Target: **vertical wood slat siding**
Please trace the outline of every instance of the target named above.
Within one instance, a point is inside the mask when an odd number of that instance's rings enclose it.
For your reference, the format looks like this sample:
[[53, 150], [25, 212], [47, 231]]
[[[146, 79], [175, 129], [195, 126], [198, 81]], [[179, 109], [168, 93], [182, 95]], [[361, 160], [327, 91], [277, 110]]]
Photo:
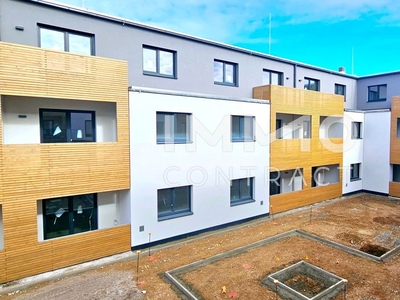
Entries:
[[[391, 119], [390, 145], [390, 164], [400, 164], [400, 140], [397, 136], [397, 119], [400, 118], [400, 96], [392, 96]], [[389, 182], [389, 195], [396, 197], [400, 197], [400, 182]]]
[[[319, 139], [320, 116], [332, 116], [343, 117], [344, 105], [344, 101], [343, 96], [335, 95], [312, 91], [303, 90], [274, 85], [255, 87], [253, 90], [253, 97], [259, 99], [270, 100], [271, 104], [271, 116], [270, 120], [271, 136], [270, 165], [272, 171], [279, 170], [289, 170], [298, 168], [302, 168], [304, 177], [303, 190], [277, 195], [270, 196], [270, 205], [272, 205], [272, 213], [275, 213], [337, 197], [342, 195], [342, 173], [339, 169], [339, 182], [327, 186], [311, 187], [312, 167], [336, 164], [342, 167], [343, 155], [343, 138]], [[274, 132], [276, 131], [276, 113], [307, 115], [311, 115], [311, 139], [276, 139]]]
[[[62, 196], [122, 190], [130, 187], [129, 176], [129, 132], [127, 62], [55, 51], [0, 42], [0, 95], [39, 97], [57, 99], [115, 102], [117, 109], [117, 125], [118, 131], [117, 142], [99, 143], [28, 144], [24, 145], [0, 145], [0, 203], [3, 212], [4, 250], [0, 252], [0, 282], [5, 282], [130, 250], [130, 225], [125, 225], [39, 242], [37, 230], [37, 210], [38, 200]], [[0, 107], [0, 123], [2, 123], [1, 105]]]

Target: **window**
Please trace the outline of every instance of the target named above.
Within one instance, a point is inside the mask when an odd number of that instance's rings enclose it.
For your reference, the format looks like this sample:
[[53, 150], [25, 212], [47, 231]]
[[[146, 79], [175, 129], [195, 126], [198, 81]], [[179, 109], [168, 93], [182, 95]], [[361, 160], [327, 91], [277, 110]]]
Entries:
[[254, 179], [255, 178], [245, 178], [241, 179], [232, 180], [231, 185], [230, 192], [231, 198], [230, 202], [231, 206], [233, 206], [247, 203], [256, 201], [253, 199]]
[[400, 119], [398, 118], [397, 118], [396, 133], [396, 137], [399, 138], [400, 138]]
[[267, 70], [263, 70], [263, 85], [267, 85], [271, 84], [278, 85], [283, 85], [282, 81], [283, 73], [274, 71]]
[[343, 95], [344, 97], [344, 101], [346, 101], [346, 86], [344, 85], [339, 84], [335, 84], [335, 94], [339, 95]]
[[191, 209], [191, 186], [182, 186], [184, 187], [179, 187], [163, 189], [159, 189], [157, 192], [158, 208], [158, 220], [160, 221], [168, 219], [173, 218], [184, 216], [192, 214]]
[[276, 171], [274, 172], [270, 172], [270, 196], [280, 194], [281, 192], [281, 177], [280, 172]]
[[384, 85], [379, 85], [369, 86], [368, 89], [368, 101], [386, 101], [387, 93], [387, 86], [386, 84]]
[[253, 116], [231, 116], [231, 141], [234, 142], [242, 142], [255, 141], [254, 130], [254, 125], [255, 121]]
[[191, 114], [185, 113], [177, 113], [161, 112], [157, 112], [156, 118], [157, 118], [157, 144], [176, 143], [176, 144], [183, 143], [191, 143]]
[[325, 165], [312, 167], [312, 176], [311, 180], [312, 184], [311, 185], [312, 187], [327, 186], [331, 184], [338, 183], [340, 174], [339, 173], [340, 166], [337, 164], [333, 165]]
[[40, 35], [40, 47], [48, 49], [55, 50], [70, 52], [79, 54], [90, 55], [94, 55], [94, 35], [65, 29], [39, 25]]
[[43, 211], [44, 233], [44, 239], [50, 239], [98, 229], [97, 228], [97, 194], [88, 194], [86, 195], [82, 195], [58, 198], [43, 200]]
[[396, 164], [393, 164], [393, 182], [400, 182], [400, 165]]
[[304, 89], [308, 90], [319, 91], [320, 89], [319, 85], [320, 81], [316, 79], [308, 78], [305, 77], [304, 80]]
[[56, 143], [79, 142], [96, 142], [95, 131], [95, 113], [92, 111], [74, 111], [62, 110], [40, 109], [41, 143]]
[[352, 122], [352, 127], [351, 138], [354, 139], [361, 139], [361, 122]]
[[222, 61], [214, 60], [214, 83], [219, 84], [229, 85], [233, 86], [237, 86], [237, 71], [238, 65], [234, 63], [231, 63]]
[[353, 181], [361, 179], [360, 176], [361, 167], [361, 163], [355, 163], [357, 164], [352, 164], [350, 165], [351, 169], [350, 170], [350, 180]]
[[160, 76], [172, 78], [176, 78], [176, 52], [174, 51], [156, 48], [147, 46], [143, 46], [143, 74]]

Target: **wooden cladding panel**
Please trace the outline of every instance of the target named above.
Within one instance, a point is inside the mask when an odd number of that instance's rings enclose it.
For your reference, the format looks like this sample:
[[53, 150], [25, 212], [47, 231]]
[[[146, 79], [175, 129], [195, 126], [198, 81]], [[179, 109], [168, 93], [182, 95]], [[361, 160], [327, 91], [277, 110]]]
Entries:
[[30, 199], [40, 199], [71, 195], [76, 195], [78, 190], [80, 194], [96, 192], [103, 192], [130, 188], [129, 175], [129, 146], [122, 143], [65, 143], [60, 144], [14, 145], [3, 145], [1, 152], [3, 156], [3, 201], [13, 201], [14, 198], [29, 195]]
[[297, 191], [284, 194], [275, 195], [270, 197], [270, 205], [272, 205], [272, 213], [276, 213], [288, 210], [295, 208], [313, 204], [321, 201], [338, 197], [342, 196], [342, 187], [341, 183], [338, 183], [330, 185], [311, 188], [310, 186], [300, 191]]
[[53, 98], [117, 102], [119, 98], [127, 98], [128, 94], [127, 89], [128, 85], [127, 62], [91, 56], [80, 55], [58, 51], [46, 50], [35, 47], [26, 46], [0, 42], [0, 94], [7, 95], [47, 97]]
[[[53, 270], [96, 259], [118, 253], [126, 252], [130, 250], [130, 224], [117, 227], [89, 232], [51, 240], [21, 247], [12, 251], [5, 252], [5, 257], [3, 277], [2, 282], [9, 281], [41, 273], [47, 271]], [[0, 269], [2, 264], [1, 257], [1, 251], [0, 254]]]
[[400, 182], [389, 182], [389, 195], [395, 197], [399, 197], [400, 199]]
[[[304, 177], [303, 190], [284, 194], [276, 195], [270, 197], [270, 202], [272, 206], [272, 213], [283, 211], [315, 203], [321, 201], [337, 197], [342, 195], [342, 173], [339, 169], [339, 182], [328, 186], [311, 188], [311, 171], [313, 166], [322, 166], [335, 164], [341, 167], [343, 159], [343, 138], [320, 138], [320, 116], [330, 116], [343, 117], [344, 105], [342, 96], [335, 95], [318, 92], [272, 85], [253, 88], [253, 97], [259, 99], [270, 100], [271, 104], [271, 128], [270, 161], [271, 171], [280, 170], [290, 170], [298, 168], [302, 168]], [[311, 139], [276, 139], [275, 133], [276, 129], [276, 114], [279, 113], [305, 115], [311, 116]]]
[[392, 98], [391, 119], [391, 131], [390, 158], [390, 163], [393, 164], [400, 164], [400, 138], [397, 138], [397, 119], [400, 118], [400, 96], [395, 96], [393, 97]]

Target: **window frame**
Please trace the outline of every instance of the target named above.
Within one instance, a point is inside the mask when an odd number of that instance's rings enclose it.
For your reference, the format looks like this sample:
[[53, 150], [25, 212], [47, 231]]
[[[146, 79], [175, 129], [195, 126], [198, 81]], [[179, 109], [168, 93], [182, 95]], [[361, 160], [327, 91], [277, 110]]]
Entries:
[[[177, 79], [177, 51], [148, 45], [142, 45], [142, 65], [143, 75], [147, 75], [160, 77], [173, 79]], [[156, 71], [153, 71], [145, 70], [144, 59], [144, 53], [145, 49], [155, 51], [156, 55]], [[166, 74], [161, 73], [161, 64], [160, 53], [163, 52], [171, 54], [172, 54], [172, 75]]]
[[[37, 24], [39, 29], [38, 36], [39, 42], [38, 44], [40, 48], [47, 49], [42, 47], [42, 38], [41, 29], [49, 30], [63, 33], [64, 35], [64, 49], [58, 51], [62, 51], [76, 54], [81, 55], [87, 55], [87, 54], [78, 53], [74, 52], [70, 52], [70, 40], [69, 35], [74, 35], [79, 36], [86, 37], [90, 39], [90, 53], [89, 55], [94, 56], [96, 55], [95, 46], [95, 35], [91, 33], [83, 32], [60, 27], [53, 26], [39, 23]], [[53, 49], [48, 49], [51, 50]]]
[[351, 139], [362, 139], [362, 122], [357, 121], [353, 121], [352, 123], [351, 121]]
[[[230, 183], [230, 205], [231, 207], [250, 203], [255, 202], [254, 195], [255, 186], [254, 181], [255, 183], [255, 177], [246, 177], [248, 178], [244, 178], [232, 179]], [[244, 181], [246, 181], [246, 187], [247, 185], [249, 188], [250, 196], [246, 197], [242, 197], [241, 184]], [[238, 182], [239, 188], [239, 199], [232, 199], [233, 194], [232, 191], [234, 182]], [[249, 182], [250, 180], [250, 184], [247, 184]]]
[[[344, 102], [346, 102], [346, 85], [335, 83], [334, 90], [335, 88], [334, 93], [337, 95], [343, 95], [344, 97]], [[339, 93], [339, 88], [342, 88], [343, 92], [344, 93]]]
[[[278, 76], [278, 85], [283, 86], [283, 76], [284, 74], [285, 73], [272, 70], [267, 69], [263, 69], [263, 85], [271, 85], [271, 84], [275, 85], [277, 84], [271, 83], [272, 76], [273, 74]], [[269, 73], [268, 76], [269, 83], [265, 83], [264, 80], [264, 75], [267, 73]]]
[[[157, 215], [158, 221], [162, 221], [177, 218], [186, 216], [191, 215], [193, 215], [192, 206], [193, 190], [193, 186], [191, 185], [187, 185], [185, 186], [171, 187], [169, 188], [157, 189]], [[188, 204], [187, 202], [188, 208], [185, 210], [174, 211], [174, 206], [173, 201], [175, 204], [176, 198], [175, 190], [181, 188], [188, 188], [188, 193], [189, 199], [187, 199]], [[171, 200], [170, 199], [171, 205], [171, 210], [167, 212], [164, 212], [160, 213], [158, 208], [159, 194], [160, 191], [167, 191], [168, 189], [170, 194]]]
[[[92, 194], [74, 195], [72, 196], [44, 199], [41, 201], [42, 206], [43, 228], [43, 241], [59, 238], [66, 237], [77, 234], [89, 232], [93, 231], [98, 230], [98, 196], [96, 192]], [[68, 215], [68, 228], [69, 234], [48, 238], [47, 235], [48, 234], [47, 230], [46, 207], [46, 203], [52, 201], [63, 198], [68, 199], [68, 211], [66, 212]], [[89, 223], [92, 228], [88, 230], [81, 232], [75, 233], [73, 232], [76, 227], [74, 227], [75, 222], [74, 217], [74, 211], [73, 207], [74, 201], [74, 197], [85, 196], [88, 195], [93, 195], [93, 209]], [[54, 225], [58, 217], [55, 218]]]
[[[173, 112], [157, 111], [156, 114], [156, 140], [157, 144], [187, 144], [192, 143], [192, 136], [193, 138], [192, 129], [192, 119], [193, 121], [192, 113], [178, 112]], [[165, 131], [164, 134], [164, 139], [159, 139], [158, 126], [157, 127], [158, 120], [158, 116], [161, 115], [168, 115], [173, 116], [173, 120], [174, 120], [173, 124], [174, 130], [173, 132], [174, 136], [173, 140], [169, 141], [166, 141], [165, 135]], [[190, 119], [189, 120], [187, 124], [186, 122], [186, 137], [185, 139], [181, 139], [177, 138], [178, 134], [176, 134], [177, 132], [177, 115], [186, 115], [186, 120]]]
[[[238, 87], [238, 64], [236, 63], [226, 61], [217, 59], [214, 59], [214, 63], [213, 61], [214, 67], [214, 84], [221, 85], [229, 86]], [[215, 63], [221, 63], [222, 65], [222, 70], [223, 72], [222, 77], [222, 81], [218, 81], [216, 80], [215, 71]], [[226, 66], [232, 66], [233, 68], [233, 79], [232, 77], [233, 82], [232, 83], [226, 80]]]
[[[304, 82], [303, 87], [305, 90], [316, 91], [320, 91], [320, 80], [313, 78], [308, 77], [304, 77]], [[310, 89], [311, 83], [312, 85], [311, 81], [314, 81], [316, 86], [316, 89]], [[307, 87], [306, 84], [306, 80], [307, 82]]]
[[[387, 100], [387, 84], [381, 84], [377, 85], [374, 85], [368, 86], [368, 98], [367, 102], [382, 102]], [[383, 87], [385, 87], [386, 90], [386, 94], [384, 98], [380, 98], [380, 89]], [[378, 91], [371, 91], [371, 88], [375, 88], [376, 86], [377, 90]], [[372, 99], [376, 97], [370, 97], [373, 95], [378, 95], [377, 99]]]
[[357, 181], [362, 179], [361, 176], [361, 163], [353, 163], [355, 164], [350, 164], [350, 181]]
[[[256, 140], [256, 135], [255, 131], [256, 127], [256, 120], [255, 116], [234, 115], [231, 115], [231, 142], [255, 142]], [[251, 118], [252, 122], [251, 127], [252, 125], [252, 133], [251, 131], [252, 137], [248, 138], [247, 138], [245, 134], [244, 121], [247, 118]], [[235, 118], [239, 118], [239, 131], [238, 136], [240, 137], [234, 137], [234, 123], [233, 119]]]
[[[92, 143], [96, 142], [96, 111], [76, 110], [58, 109], [40, 108], [39, 111], [40, 136], [40, 143], [74, 143], [78, 142], [88, 143]], [[44, 142], [45, 121], [43, 118], [43, 112], [61, 112], [66, 113], [66, 141], [62, 142]], [[71, 114], [78, 113], [91, 114], [91, 128], [92, 132], [91, 133], [91, 141], [74, 139], [72, 138], [71, 129]], [[86, 122], [85, 124], [85, 132], [86, 130]]]

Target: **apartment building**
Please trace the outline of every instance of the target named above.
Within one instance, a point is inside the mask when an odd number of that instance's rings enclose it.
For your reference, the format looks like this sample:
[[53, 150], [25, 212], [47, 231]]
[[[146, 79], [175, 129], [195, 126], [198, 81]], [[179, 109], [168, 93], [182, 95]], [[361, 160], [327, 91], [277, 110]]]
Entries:
[[44, 0], [2, 0], [0, 4], [0, 109], [2, 139], [0, 161], [0, 283], [126, 251], [146, 245], [310, 204], [363, 190], [400, 197], [400, 162], [399, 149], [400, 89], [396, 83], [400, 78], [400, 72], [359, 77], [300, 63], [79, 8]]

